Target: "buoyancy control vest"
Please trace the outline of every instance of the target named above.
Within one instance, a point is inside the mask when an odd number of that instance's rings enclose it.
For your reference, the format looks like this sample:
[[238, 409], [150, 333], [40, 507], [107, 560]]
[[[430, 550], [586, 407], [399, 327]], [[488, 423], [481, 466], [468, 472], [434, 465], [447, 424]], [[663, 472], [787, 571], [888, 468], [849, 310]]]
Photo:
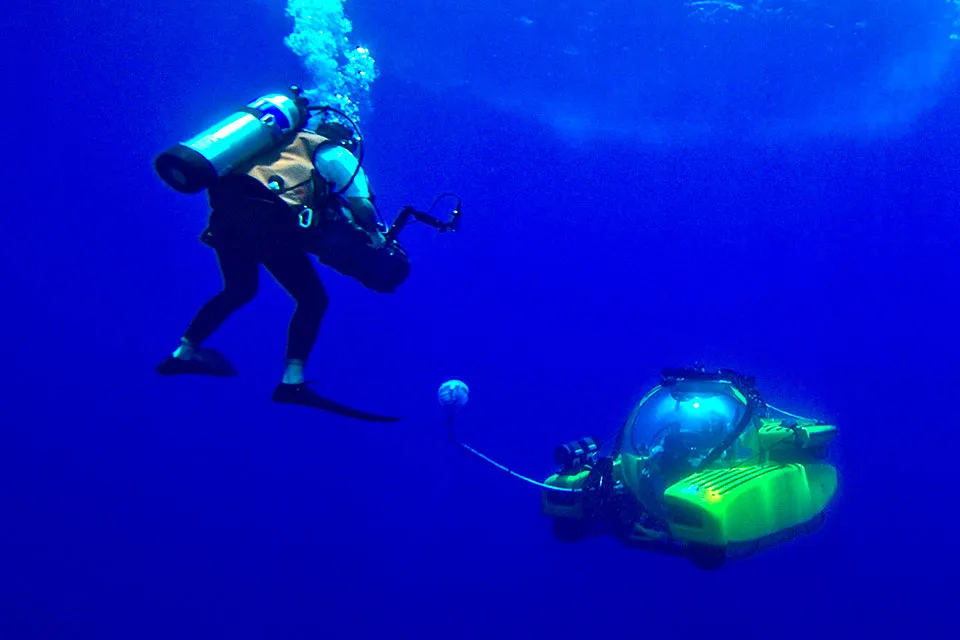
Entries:
[[299, 131], [290, 142], [274, 150], [261, 154], [208, 189], [212, 209], [227, 208], [240, 202], [262, 201], [280, 215], [291, 213], [306, 235], [308, 250], [322, 262], [343, 274], [356, 279], [372, 290], [383, 293], [392, 292], [408, 278], [410, 267], [409, 258], [398, 241], [394, 240], [376, 248], [369, 244], [367, 234], [355, 224], [347, 201], [317, 172], [314, 162], [317, 153], [338, 142], [308, 131]]
[[309, 131], [299, 131], [291, 141], [277, 148], [259, 155], [209, 188], [210, 205], [215, 209], [231, 205], [243, 200], [261, 200], [272, 203], [286, 205], [305, 222], [302, 212], [309, 210], [320, 215], [326, 215], [326, 209], [335, 206], [330, 200], [330, 186], [316, 170], [314, 160], [317, 153], [325, 147], [334, 146], [336, 142]]

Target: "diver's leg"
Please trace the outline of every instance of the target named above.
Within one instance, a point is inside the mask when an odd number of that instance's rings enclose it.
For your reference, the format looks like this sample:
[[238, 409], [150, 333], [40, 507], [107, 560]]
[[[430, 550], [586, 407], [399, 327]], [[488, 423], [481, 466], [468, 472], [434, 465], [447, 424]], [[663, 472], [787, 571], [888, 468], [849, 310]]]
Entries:
[[286, 358], [286, 365], [282, 382], [288, 384], [300, 384], [304, 381], [303, 370], [316, 342], [322, 320], [328, 305], [328, 296], [314, 265], [305, 252], [293, 250], [287, 253], [278, 253], [263, 257], [264, 266], [296, 302], [296, 307], [288, 327]]
[[215, 249], [223, 280], [223, 289], [204, 304], [193, 319], [173, 354], [157, 367], [158, 372], [164, 375], [191, 373], [219, 376], [233, 376], [237, 373], [227, 360], [215, 350], [200, 346], [234, 312], [252, 300], [258, 291], [259, 261], [252, 249], [241, 244], [226, 244]]
[[297, 305], [288, 329], [287, 358], [283, 378], [274, 391], [272, 400], [279, 403], [300, 405], [330, 412], [346, 417], [373, 422], [393, 422], [400, 418], [375, 414], [353, 408], [325, 398], [310, 388], [304, 379], [303, 370], [316, 341], [320, 326], [328, 305], [328, 298], [324, 287], [308, 254], [298, 248], [295, 243], [281, 243], [286, 253], [281, 253], [274, 251], [260, 258], [267, 269], [295, 300]]
[[263, 258], [263, 265], [296, 302], [296, 307], [288, 328], [286, 358], [283, 376], [273, 395], [274, 401], [329, 409], [329, 403], [308, 387], [304, 379], [304, 368], [316, 342], [320, 326], [328, 305], [328, 296], [314, 265], [306, 252], [291, 248], [285, 253], [275, 252]]

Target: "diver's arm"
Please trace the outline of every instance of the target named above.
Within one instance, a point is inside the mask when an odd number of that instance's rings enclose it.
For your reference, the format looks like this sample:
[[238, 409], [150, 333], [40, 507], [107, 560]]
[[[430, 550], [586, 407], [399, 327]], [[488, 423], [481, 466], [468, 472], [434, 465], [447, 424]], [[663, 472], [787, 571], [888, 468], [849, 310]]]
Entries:
[[366, 231], [372, 234], [378, 231], [376, 211], [370, 199], [365, 197], [348, 196], [347, 199], [350, 209], [356, 223]]
[[370, 198], [348, 197], [347, 200], [353, 216], [355, 224], [366, 233], [369, 239], [369, 244], [375, 248], [380, 248], [386, 243], [385, 228], [381, 228], [375, 208]]
[[382, 238], [378, 225], [378, 216], [372, 201], [372, 193], [365, 173], [352, 153], [342, 147], [338, 146], [322, 150], [315, 158], [315, 166], [322, 177], [332, 183], [335, 189], [340, 189], [349, 181], [350, 183], [343, 194], [356, 224], [371, 236], [374, 242]]

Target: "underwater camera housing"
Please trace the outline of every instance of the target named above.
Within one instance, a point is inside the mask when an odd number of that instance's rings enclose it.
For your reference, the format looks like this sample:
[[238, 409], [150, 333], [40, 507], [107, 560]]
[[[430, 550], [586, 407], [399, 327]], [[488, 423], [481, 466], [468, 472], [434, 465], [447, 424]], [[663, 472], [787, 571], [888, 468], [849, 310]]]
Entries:
[[409, 257], [399, 241], [393, 240], [378, 248], [365, 242], [366, 238], [360, 239], [356, 230], [345, 225], [332, 225], [323, 231], [312, 244], [310, 251], [317, 256], [318, 260], [343, 275], [354, 278], [366, 287], [378, 293], [393, 293], [408, 278], [411, 268]]
[[[427, 224], [442, 233], [459, 231], [461, 204], [460, 198], [454, 194], [444, 193], [437, 197], [428, 212], [422, 212], [410, 206], [403, 208], [392, 225], [386, 231], [384, 244], [377, 248], [368, 243], [366, 234], [357, 230], [352, 224], [336, 222], [325, 225], [310, 243], [310, 252], [317, 256], [319, 261], [342, 274], [357, 280], [366, 287], [378, 293], [393, 293], [408, 278], [411, 268], [409, 256], [397, 238], [411, 219]], [[457, 200], [448, 222], [443, 222], [429, 213], [443, 197], [452, 197]]]

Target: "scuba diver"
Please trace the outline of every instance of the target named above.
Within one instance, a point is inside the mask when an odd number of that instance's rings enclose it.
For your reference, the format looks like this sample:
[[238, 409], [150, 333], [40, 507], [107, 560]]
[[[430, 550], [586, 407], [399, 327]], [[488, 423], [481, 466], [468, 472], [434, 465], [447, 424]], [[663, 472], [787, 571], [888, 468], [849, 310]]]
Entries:
[[[317, 408], [368, 421], [394, 421], [400, 418], [373, 414], [347, 407], [324, 397], [311, 388], [303, 375], [328, 305], [328, 296], [310, 255], [378, 293], [392, 293], [410, 274], [409, 258], [396, 237], [411, 217], [444, 232], [458, 230], [459, 197], [450, 222], [444, 223], [430, 215], [406, 206], [392, 227], [386, 225], [376, 209], [374, 195], [362, 166], [363, 141], [358, 127], [348, 116], [331, 107], [311, 107], [294, 85], [290, 95], [274, 94], [262, 97], [185, 143], [177, 144], [158, 156], [154, 168], [166, 183], [183, 194], [207, 190], [210, 209], [208, 222], [199, 239], [215, 251], [224, 287], [198, 310], [176, 347], [155, 369], [163, 376], [190, 374], [233, 377], [238, 373], [224, 355], [203, 344], [230, 316], [257, 295], [260, 264], [297, 303], [289, 324], [283, 374], [271, 397], [274, 402]], [[350, 123], [353, 129], [328, 118], [334, 113]], [[319, 122], [312, 130], [306, 125], [319, 111]]]
[[[450, 380], [440, 387], [437, 398], [446, 411], [450, 439], [458, 446], [514, 477], [541, 488], [541, 513], [551, 518], [554, 536], [570, 543], [601, 533], [611, 533], [627, 546], [686, 556], [701, 568], [716, 569], [729, 559], [740, 558], [815, 529], [824, 520], [824, 512], [836, 494], [838, 475], [836, 467], [824, 461], [837, 427], [777, 409], [762, 399], [753, 379], [726, 368], [711, 372], [699, 367], [662, 370], [661, 382], [642, 398], [616, 433], [603, 440], [588, 437], [556, 447], [554, 455], [558, 470], [541, 482], [519, 474], [460, 441], [454, 429], [454, 414], [468, 402], [469, 390], [462, 381]], [[605, 442], [613, 440], [608, 455], [600, 453]]]

